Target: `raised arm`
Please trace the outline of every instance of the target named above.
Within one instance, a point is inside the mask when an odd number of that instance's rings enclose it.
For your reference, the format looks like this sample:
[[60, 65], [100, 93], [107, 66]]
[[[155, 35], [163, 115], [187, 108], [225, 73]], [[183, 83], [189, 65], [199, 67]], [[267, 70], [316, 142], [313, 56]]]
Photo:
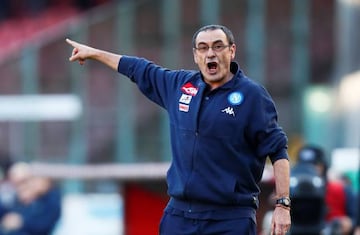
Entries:
[[65, 41], [73, 47], [72, 55], [68, 60], [72, 62], [77, 61], [82, 65], [84, 64], [87, 59], [90, 59], [98, 61], [106, 65], [116, 71], [117, 71], [118, 65], [122, 55], [116, 54], [90, 47], [86, 45], [78, 43], [69, 39], [65, 39], [67, 40]]

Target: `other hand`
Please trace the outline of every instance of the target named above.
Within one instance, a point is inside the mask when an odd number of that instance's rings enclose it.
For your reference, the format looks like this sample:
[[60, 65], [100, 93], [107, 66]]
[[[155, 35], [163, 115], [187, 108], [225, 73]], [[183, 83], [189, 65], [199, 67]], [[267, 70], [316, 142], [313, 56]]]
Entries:
[[274, 235], [285, 235], [290, 229], [291, 223], [290, 210], [282, 207], [280, 207], [276, 206], [274, 211], [272, 219], [272, 225], [271, 234]]

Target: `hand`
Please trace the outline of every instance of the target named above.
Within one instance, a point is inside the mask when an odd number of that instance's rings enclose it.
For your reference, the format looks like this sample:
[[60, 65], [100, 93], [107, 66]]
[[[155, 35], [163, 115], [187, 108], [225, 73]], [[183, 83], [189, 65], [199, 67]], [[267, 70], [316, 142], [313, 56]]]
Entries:
[[271, 230], [271, 235], [284, 235], [289, 231], [291, 223], [290, 211], [289, 209], [278, 206], [276, 206], [274, 211], [272, 219]]
[[120, 59], [121, 59], [122, 55], [112, 53], [102, 50], [90, 47], [76, 42], [69, 39], [65, 39], [67, 43], [74, 47], [71, 57], [70, 56], [69, 61], [73, 62], [74, 61], [78, 61], [82, 65], [84, 64], [86, 59], [92, 59], [100, 62], [108, 66], [114, 70], [117, 71]]
[[339, 220], [341, 225], [341, 229], [344, 235], [345, 234], [350, 234], [352, 230], [353, 226], [353, 224], [351, 218], [348, 216], [342, 216], [344, 217], [340, 217]]
[[78, 62], [82, 65], [84, 64], [86, 59], [90, 59], [95, 53], [94, 53], [96, 49], [90, 47], [76, 42], [69, 39], [66, 39], [66, 42], [72, 46], [73, 48], [74, 46], [71, 57], [70, 56], [69, 61], [73, 62], [74, 61], [80, 61]]
[[360, 226], [356, 227], [354, 234], [355, 235], [360, 235]]
[[2, 218], [1, 225], [5, 230], [12, 230], [19, 229], [21, 226], [22, 228], [23, 221], [21, 215], [18, 214], [14, 212], [11, 212], [7, 214]]

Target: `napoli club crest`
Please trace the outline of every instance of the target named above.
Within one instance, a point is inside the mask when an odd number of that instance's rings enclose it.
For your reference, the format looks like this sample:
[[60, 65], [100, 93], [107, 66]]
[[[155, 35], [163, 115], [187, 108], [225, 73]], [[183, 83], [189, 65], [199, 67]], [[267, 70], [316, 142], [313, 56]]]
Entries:
[[244, 98], [242, 93], [237, 91], [238, 92], [233, 92], [228, 96], [228, 100], [231, 105], [240, 105], [243, 101]]

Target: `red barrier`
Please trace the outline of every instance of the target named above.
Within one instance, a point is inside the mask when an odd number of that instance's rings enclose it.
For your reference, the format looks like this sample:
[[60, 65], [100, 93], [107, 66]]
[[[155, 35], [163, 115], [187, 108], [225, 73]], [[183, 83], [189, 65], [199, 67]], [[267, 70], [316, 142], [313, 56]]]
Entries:
[[125, 183], [124, 188], [123, 187], [125, 217], [124, 219], [125, 235], [158, 235], [159, 227], [160, 220], [164, 209], [168, 200], [168, 196], [166, 194], [166, 186], [165, 182], [157, 182], [151, 181], [146, 184], [142, 183]]

